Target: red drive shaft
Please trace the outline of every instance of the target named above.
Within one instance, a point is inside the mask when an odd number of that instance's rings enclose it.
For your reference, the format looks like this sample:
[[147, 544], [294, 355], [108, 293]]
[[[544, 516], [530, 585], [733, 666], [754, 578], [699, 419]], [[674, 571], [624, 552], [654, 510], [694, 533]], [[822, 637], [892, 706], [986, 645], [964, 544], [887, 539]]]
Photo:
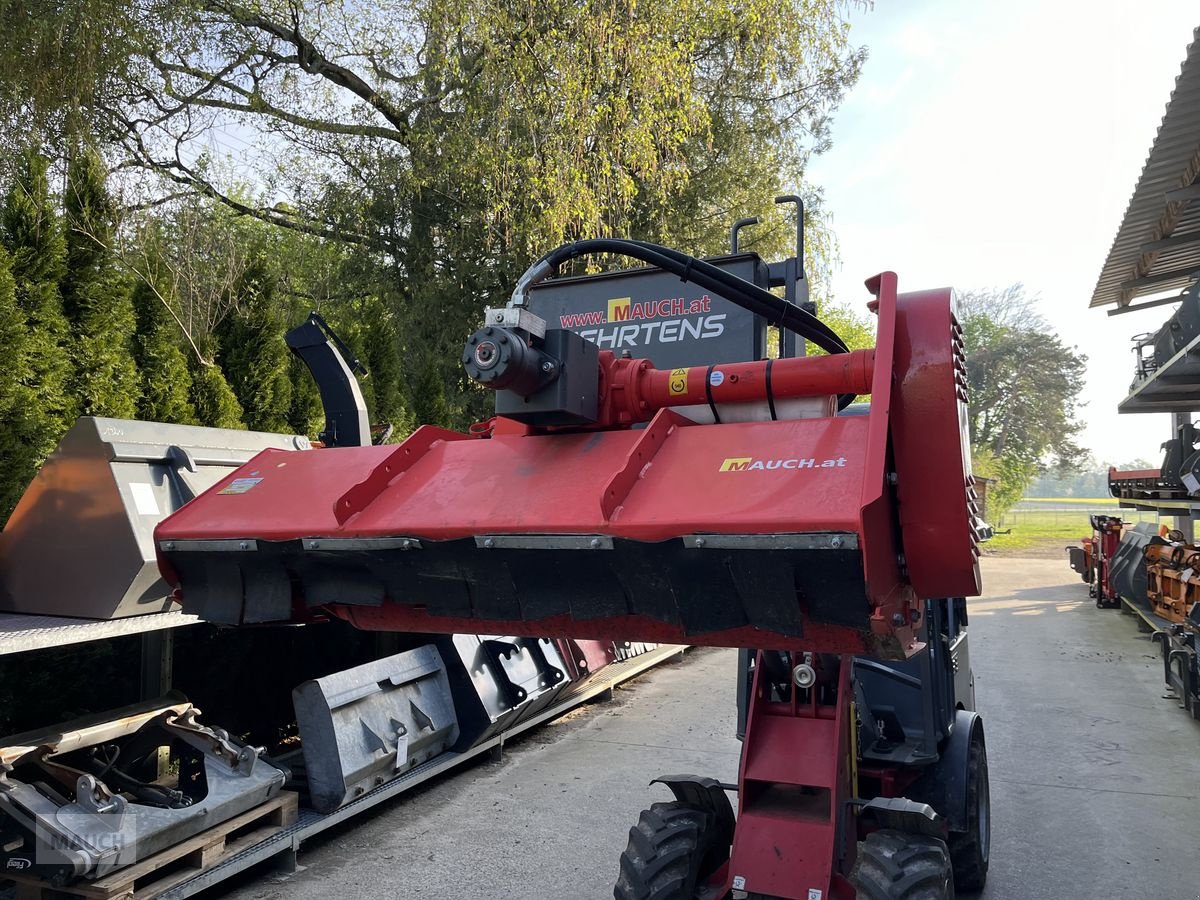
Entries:
[[614, 424], [649, 420], [660, 408], [710, 404], [717, 405], [772, 402], [791, 398], [848, 394], [868, 394], [871, 388], [875, 355], [873, 350], [858, 350], [842, 354], [699, 366], [669, 370], [653, 369], [649, 361], [615, 358], [609, 350], [600, 352], [602, 379], [606, 392], [605, 420]]

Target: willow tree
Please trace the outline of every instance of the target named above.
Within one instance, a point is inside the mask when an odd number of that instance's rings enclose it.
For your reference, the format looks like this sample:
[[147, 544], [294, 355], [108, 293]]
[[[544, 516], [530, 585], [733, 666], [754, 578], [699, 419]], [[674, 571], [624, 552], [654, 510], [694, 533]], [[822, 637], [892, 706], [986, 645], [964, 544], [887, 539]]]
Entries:
[[[627, 0], [371, 0], [203, 0], [191, 6], [144, 0], [130, 7], [135, 39], [124, 90], [98, 94], [92, 109], [125, 157], [183, 190], [196, 191], [279, 227], [353, 246], [396, 316], [397, 348], [408, 383], [428, 386], [409, 398], [419, 418], [459, 418], [476, 413], [458, 389], [457, 345], [485, 305], [501, 299], [528, 261], [565, 239], [613, 233], [660, 239], [698, 253], [720, 250], [731, 218], [751, 214], [772, 216], [771, 199], [782, 187], [803, 186], [804, 163], [827, 145], [829, 116], [857, 75], [864, 54], [850, 45], [842, 0], [672, 0], [646, 5]], [[791, 241], [780, 218], [756, 235], [765, 252], [776, 255]], [[817, 220], [809, 269], [819, 270], [828, 245]], [[211, 147], [236, 149], [236, 166]]]

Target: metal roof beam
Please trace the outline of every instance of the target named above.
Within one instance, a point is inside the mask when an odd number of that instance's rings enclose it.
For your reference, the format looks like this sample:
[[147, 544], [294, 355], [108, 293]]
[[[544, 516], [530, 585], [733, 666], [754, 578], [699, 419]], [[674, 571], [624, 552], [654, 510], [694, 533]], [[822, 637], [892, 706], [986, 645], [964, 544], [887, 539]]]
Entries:
[[1195, 243], [1200, 243], [1200, 231], [1177, 235], [1173, 235], [1144, 243], [1140, 247], [1141, 253], [1147, 253], [1170, 249]]
[[1190, 278], [1200, 274], [1200, 267], [1193, 265], [1184, 268], [1153, 274], [1122, 282], [1120, 286], [1122, 291], [1135, 291], [1145, 287], [1172, 281], [1182, 278]]
[[1185, 187], [1170, 191], [1165, 192], [1164, 196], [1168, 202], [1188, 202], [1193, 200], [1200, 199], [1200, 183], [1196, 183]]
[[1170, 304], [1180, 302], [1183, 298], [1183, 294], [1181, 295], [1157, 299], [1134, 305], [1120, 306], [1107, 312], [1108, 317], [1136, 312], [1141, 310]]

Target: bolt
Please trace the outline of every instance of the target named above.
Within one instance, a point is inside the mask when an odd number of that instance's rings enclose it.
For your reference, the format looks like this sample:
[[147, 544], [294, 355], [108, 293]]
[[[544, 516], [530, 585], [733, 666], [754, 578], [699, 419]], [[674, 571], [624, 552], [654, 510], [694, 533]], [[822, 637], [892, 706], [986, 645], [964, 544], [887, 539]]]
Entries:
[[318, 549], [320, 545], [318, 541], [315, 540], [310, 542], [309, 549]]
[[843, 540], [841, 536], [833, 536], [830, 542], [830, 546], [834, 549], [839, 549], [843, 544]]
[[249, 550], [249, 543], [244, 541], [239, 544], [239, 549], [244, 550]]
[[706, 542], [703, 537], [697, 537], [695, 540], [695, 547], [701, 548], [705, 546]]
[[400, 544], [401, 548], [405, 550], [410, 549], [411, 545], [411, 541], [407, 539], [403, 539]]
[[174, 542], [168, 542], [164, 545], [166, 550], [171, 551], [175, 549], [175, 545]]
[[554, 365], [551, 361], [547, 361], [543, 362], [541, 368], [543, 372], [548, 374], [554, 370]]
[[899, 553], [901, 554], [897, 554], [897, 561], [898, 565], [902, 568], [906, 566], [906, 559], [904, 553]]
[[889, 472], [887, 475], [887, 483], [892, 486], [895, 486], [898, 482], [898, 474], [895, 472]]
[[500, 323], [504, 322], [504, 315], [503, 311], [497, 310], [494, 317], [495, 322]]
[[491, 549], [495, 547], [495, 543], [493, 539], [488, 538], [484, 540], [483, 545], [485, 549]]
[[898, 626], [902, 626], [906, 624], [906, 620], [903, 614], [899, 613], [894, 613], [892, 617], [892, 621], [893, 625]]
[[816, 683], [816, 673], [812, 666], [806, 663], [801, 663], [794, 667], [792, 674], [794, 682], [798, 688], [807, 689]]
[[597, 538], [592, 538], [589, 543], [590, 549], [600, 549], [602, 545], [601, 539]]

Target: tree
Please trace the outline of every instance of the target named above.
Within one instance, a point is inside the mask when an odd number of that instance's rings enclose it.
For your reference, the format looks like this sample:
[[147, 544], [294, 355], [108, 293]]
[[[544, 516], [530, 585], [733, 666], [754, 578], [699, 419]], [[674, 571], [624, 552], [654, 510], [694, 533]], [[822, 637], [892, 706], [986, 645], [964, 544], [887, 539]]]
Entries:
[[[733, 6], [708, 0], [673, 0], [656, 4], [515, 0], [420, 0], [412, 4], [334, 0], [216, 0], [172, 7], [148, 0], [132, 6], [122, 40], [139, 63], [115, 67], [127, 89], [97, 98], [96, 110], [127, 160], [179, 186], [286, 229], [354, 246], [374, 281], [367, 293], [387, 299], [401, 340], [405, 380], [427, 386], [412, 401], [461, 423], [482, 413], [477, 392], [464, 392], [457, 345], [485, 306], [502, 300], [527, 262], [566, 238], [617, 233], [662, 240], [697, 253], [720, 251], [730, 219], [755, 212], [766, 220], [755, 239], [769, 256], [790, 244], [791, 229], [770, 201], [781, 184], [802, 184], [805, 161], [828, 145], [828, 117], [857, 75], [865, 54], [850, 45], [842, 0], [753, 0]], [[256, 148], [239, 154], [237, 173], [197, 142], [231, 125], [263, 135]], [[813, 268], [828, 260], [829, 242], [813, 218]], [[805, 189], [814, 212], [820, 192]], [[255, 192], [243, 188], [247, 166]]]
[[[820, 306], [818, 313], [820, 319], [841, 337], [850, 350], [874, 348], [876, 341], [876, 323], [874, 318], [860, 314], [847, 305], [835, 303], [827, 303]], [[823, 353], [820, 348], [810, 347], [810, 352]]]
[[6, 418], [6, 429], [14, 435], [19, 459], [9, 460], [14, 472], [22, 473], [22, 488], [73, 421], [78, 407], [70, 390], [72, 371], [70, 353], [72, 340], [69, 325], [64, 315], [58, 283], [65, 273], [66, 246], [60, 220], [50, 195], [47, 159], [29, 147], [20, 154], [13, 183], [5, 199], [0, 231], [0, 241], [11, 255], [16, 298], [25, 320], [20, 353], [6, 343], [7, 365], [18, 374], [27, 390], [36, 393], [37, 402], [12, 411]]
[[1063, 472], [1075, 469], [1085, 457], [1074, 439], [1083, 427], [1076, 417], [1087, 357], [1062, 343], [1037, 311], [1037, 300], [1017, 284], [1004, 289], [967, 292], [956, 297], [955, 310], [964, 331], [969, 390], [968, 421], [979, 474], [1002, 479], [1005, 485], [989, 494], [989, 511], [1002, 508], [1005, 497], [1016, 500], [1040, 471], [1050, 468]]
[[[17, 301], [16, 286], [11, 270], [11, 257], [0, 247], [0, 345], [5, 348], [7, 358], [5, 366], [0, 366], [0, 414], [8, 424], [36, 402], [34, 394], [22, 381], [21, 362], [24, 355], [26, 332], [25, 317]], [[22, 442], [21, 435], [7, 426], [0, 435], [0, 523], [8, 519], [28, 480], [25, 476], [30, 460], [29, 448]]]
[[138, 407], [138, 418], [151, 421], [181, 424], [199, 424], [195, 408], [190, 396], [193, 379], [187, 356], [183, 351], [178, 329], [158, 289], [142, 280], [134, 289], [133, 302], [137, 318], [137, 336], [134, 343], [134, 355], [141, 378], [141, 397]]
[[[200, 424], [212, 427], [238, 429], [245, 428], [242, 407], [219, 366], [214, 363], [205, 364], [193, 358], [192, 365], [192, 381], [190, 397]], [[209, 338], [200, 349], [211, 354], [215, 348], [215, 338]]]
[[249, 428], [262, 431], [287, 431], [292, 389], [289, 361], [290, 352], [283, 340], [284, 324], [279, 320], [275, 299], [275, 279], [265, 259], [260, 255], [250, 264], [237, 288], [237, 310], [225, 319], [221, 334], [223, 346], [229, 348], [222, 353], [221, 363], [227, 379], [242, 408], [244, 421]]
[[100, 157], [91, 149], [80, 148], [69, 166], [64, 204], [67, 224], [67, 267], [62, 283], [64, 308], [76, 334], [75, 387], [82, 414], [128, 418], [136, 416], [139, 393], [139, 377], [134, 358], [132, 340], [136, 326], [131, 296], [132, 286], [128, 276], [116, 268], [113, 249], [116, 232], [116, 209], [106, 186], [106, 174]]

